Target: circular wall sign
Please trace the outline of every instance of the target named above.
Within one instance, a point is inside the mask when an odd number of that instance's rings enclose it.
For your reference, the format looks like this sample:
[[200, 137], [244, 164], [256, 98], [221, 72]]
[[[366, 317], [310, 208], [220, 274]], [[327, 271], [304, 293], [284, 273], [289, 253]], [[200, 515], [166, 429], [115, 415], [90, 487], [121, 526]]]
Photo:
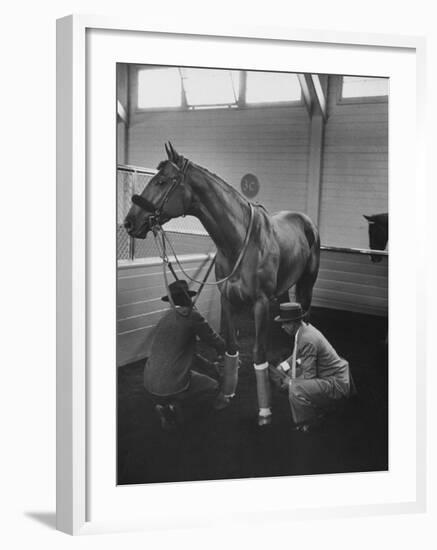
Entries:
[[242, 192], [246, 197], [251, 198], [255, 197], [258, 194], [260, 186], [258, 179], [255, 175], [248, 173], [242, 177], [241, 182], [241, 188]]

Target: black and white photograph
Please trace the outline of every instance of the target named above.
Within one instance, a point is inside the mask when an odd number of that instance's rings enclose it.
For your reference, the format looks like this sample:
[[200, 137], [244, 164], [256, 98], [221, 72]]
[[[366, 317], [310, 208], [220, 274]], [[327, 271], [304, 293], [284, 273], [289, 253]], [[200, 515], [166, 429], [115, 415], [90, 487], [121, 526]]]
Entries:
[[389, 214], [388, 147], [389, 79], [371, 75], [276, 72], [230, 68], [146, 65], [117, 63], [117, 100], [113, 110], [117, 136], [116, 190], [117, 290], [117, 432], [117, 485], [122, 485], [384, 471], [389, 469], [388, 399], [388, 310]]

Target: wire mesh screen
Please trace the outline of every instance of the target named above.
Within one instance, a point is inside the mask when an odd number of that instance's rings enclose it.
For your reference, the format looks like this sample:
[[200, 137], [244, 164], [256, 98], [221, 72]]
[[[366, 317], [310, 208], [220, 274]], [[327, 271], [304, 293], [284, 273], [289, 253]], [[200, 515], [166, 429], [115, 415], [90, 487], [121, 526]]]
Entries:
[[[134, 239], [129, 237], [123, 225], [124, 219], [132, 204], [131, 199], [133, 194], [141, 194], [147, 184], [153, 176], [156, 171], [139, 168], [119, 165], [117, 169], [117, 256], [118, 260], [134, 259], [159, 256], [151, 233], [144, 239]], [[187, 216], [171, 220], [164, 225], [170, 241], [178, 255], [210, 252], [215, 250], [215, 245], [198, 219], [191, 216]], [[173, 253], [168, 249], [169, 254]]]

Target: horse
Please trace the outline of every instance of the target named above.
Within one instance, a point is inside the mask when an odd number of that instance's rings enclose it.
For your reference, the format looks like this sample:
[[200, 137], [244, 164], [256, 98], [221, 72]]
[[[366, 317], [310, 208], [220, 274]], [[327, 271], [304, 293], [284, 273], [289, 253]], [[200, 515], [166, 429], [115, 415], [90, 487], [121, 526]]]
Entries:
[[282, 211], [272, 215], [261, 205], [252, 204], [235, 188], [213, 173], [180, 155], [169, 142], [165, 147], [168, 158], [159, 163], [157, 170], [140, 195], [133, 196], [132, 205], [125, 219], [124, 226], [131, 237], [142, 239], [158, 224], [162, 225], [171, 219], [186, 215], [192, 215], [199, 219], [217, 247], [215, 273], [221, 295], [221, 302], [224, 337], [227, 347], [227, 357], [238, 357], [237, 333], [235, 320], [239, 309], [246, 304], [252, 306], [255, 324], [255, 335], [253, 353], [259, 407], [258, 424], [262, 426], [271, 423], [271, 396], [267, 357], [267, 343], [271, 303], [294, 285], [297, 300], [305, 312], [309, 311], [312, 299], [313, 288], [318, 275], [320, 254], [320, 240], [317, 228], [307, 215], [298, 212]]
[[[363, 215], [363, 217], [369, 222], [369, 248], [372, 250], [385, 250], [388, 242], [388, 213], [379, 213], [381, 214], [369, 215], [371, 216]], [[372, 262], [377, 263], [381, 262], [382, 257], [378, 255], [371, 255], [370, 257]]]

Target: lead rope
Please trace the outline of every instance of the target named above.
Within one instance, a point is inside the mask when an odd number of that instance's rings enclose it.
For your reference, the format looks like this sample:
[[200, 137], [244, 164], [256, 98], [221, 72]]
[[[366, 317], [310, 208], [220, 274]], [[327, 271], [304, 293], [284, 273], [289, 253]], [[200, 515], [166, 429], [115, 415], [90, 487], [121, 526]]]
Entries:
[[183, 311], [178, 310], [170, 291], [166, 268], [168, 266], [176, 280], [178, 279], [173, 269], [166, 253], [165, 242], [162, 238], [162, 247], [161, 251], [158, 243], [157, 230], [156, 234], [154, 231], [155, 243], [163, 261], [163, 274], [166, 290], [167, 295], [171, 306], [174, 312], [178, 315], [182, 317], [189, 317], [194, 307], [194, 304], [191, 305], [186, 313], [181, 312]]
[[195, 307], [197, 301], [200, 295], [200, 294], [204, 287], [211, 272], [216, 260], [216, 256], [214, 256], [211, 261], [201, 285], [198, 290], [196, 295], [193, 301], [193, 307]]
[[301, 328], [299, 328], [296, 333], [295, 338], [293, 351], [292, 358], [291, 374], [291, 378], [293, 381], [296, 377], [296, 367], [297, 357], [296, 359], [297, 353], [297, 348], [298, 336], [300, 329]]
[[186, 277], [191, 281], [200, 284], [215, 286], [224, 283], [234, 275], [240, 265], [245, 253], [248, 244], [252, 229], [254, 216], [253, 213], [253, 206], [250, 202], [250, 218], [249, 225], [243, 244], [236, 262], [230, 274], [223, 278], [217, 281], [213, 282], [204, 282], [196, 280], [186, 273], [180, 262], [172, 244], [162, 227], [159, 228], [163, 235], [163, 240], [165, 239], [170, 248], [178, 266], [184, 275]]
[[[170, 291], [166, 269], [168, 267], [176, 280], [179, 280], [174, 270], [166, 252], [165, 241], [162, 237], [162, 248], [159, 244], [159, 241], [156, 233], [154, 231], [155, 244], [163, 261], [163, 274], [168, 298], [173, 309], [179, 316], [188, 317], [196, 306], [196, 303], [205, 284], [210, 274], [215, 262], [215, 257], [213, 257], [197, 293], [187, 313], [182, 313], [175, 304]], [[191, 299], [191, 298], [187, 293], [187, 297]], [[161, 229], [161, 235], [163, 233]]]

